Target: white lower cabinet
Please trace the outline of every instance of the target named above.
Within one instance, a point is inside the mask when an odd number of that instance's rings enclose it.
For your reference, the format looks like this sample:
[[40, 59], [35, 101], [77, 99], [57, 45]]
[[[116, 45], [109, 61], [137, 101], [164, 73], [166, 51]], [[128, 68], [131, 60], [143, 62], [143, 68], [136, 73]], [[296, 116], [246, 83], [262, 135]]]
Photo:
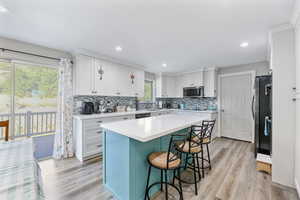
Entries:
[[110, 117], [104, 117], [92, 119], [84, 119], [74, 118], [74, 130], [73, 128], [75, 135], [75, 153], [77, 158], [81, 161], [83, 161], [91, 158], [96, 157], [101, 155], [103, 150], [102, 147], [102, 143], [103, 131], [101, 127], [100, 128], [101, 124], [109, 122], [125, 120], [133, 119], [136, 117], [133, 115], [122, 115], [124, 116]]

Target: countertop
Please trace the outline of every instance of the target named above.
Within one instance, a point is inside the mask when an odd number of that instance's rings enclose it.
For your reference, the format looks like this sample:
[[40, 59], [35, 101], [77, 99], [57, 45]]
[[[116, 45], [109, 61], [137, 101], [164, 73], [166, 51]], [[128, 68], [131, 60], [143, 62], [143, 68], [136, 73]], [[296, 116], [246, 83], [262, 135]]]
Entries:
[[146, 113], [164, 112], [168, 111], [181, 112], [187, 112], [204, 113], [208, 113], [212, 114], [217, 113], [217, 111], [205, 110], [200, 111], [198, 110], [191, 110], [173, 109], [159, 109], [157, 110], [142, 110], [126, 112], [121, 112], [107, 113], [93, 114], [83, 115], [81, 114], [72, 116], [74, 117], [74, 118], [83, 120], [86, 119], [91, 119], [107, 117], [115, 117], [119, 116], [132, 115]]
[[148, 118], [136, 119], [107, 123], [101, 125], [101, 127], [108, 130], [128, 137], [142, 142], [147, 142], [154, 139], [158, 138], [183, 129], [192, 126], [190, 125], [198, 124], [207, 119], [206, 117], [200, 117], [197, 115], [190, 115], [170, 114], [165, 115], [157, 116]]

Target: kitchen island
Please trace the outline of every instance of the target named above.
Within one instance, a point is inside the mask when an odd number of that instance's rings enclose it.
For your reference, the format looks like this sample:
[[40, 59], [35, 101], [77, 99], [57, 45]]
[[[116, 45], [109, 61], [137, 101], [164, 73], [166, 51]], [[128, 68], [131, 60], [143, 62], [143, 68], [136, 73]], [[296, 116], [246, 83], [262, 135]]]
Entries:
[[[152, 152], [163, 151], [167, 151], [171, 134], [176, 133], [187, 133], [187, 128], [192, 125], [201, 123], [202, 120], [206, 120], [207, 119], [196, 115], [186, 115], [170, 114], [167, 115], [138, 119], [108, 123], [101, 125], [104, 129], [103, 140], [104, 149], [103, 154], [103, 180], [106, 187], [120, 200], [140, 200], [144, 198], [148, 167], [147, 156]], [[158, 170], [154, 170], [149, 181], [154, 182], [160, 180], [160, 174]], [[159, 189], [158, 187], [152, 189], [151, 194], [156, 193]]]

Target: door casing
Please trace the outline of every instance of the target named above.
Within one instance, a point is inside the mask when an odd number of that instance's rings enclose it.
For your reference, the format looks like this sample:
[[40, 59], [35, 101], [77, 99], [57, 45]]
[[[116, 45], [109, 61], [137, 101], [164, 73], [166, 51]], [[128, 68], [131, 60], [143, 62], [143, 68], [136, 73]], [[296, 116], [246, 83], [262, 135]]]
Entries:
[[[235, 72], [237, 73], [219, 74], [218, 77], [218, 113], [218, 122], [219, 120], [218, 127], [218, 137], [220, 137], [222, 136], [221, 123], [222, 123], [221, 118], [221, 82], [221, 78], [224, 77], [236, 76], [245, 75], [251, 75], [252, 84], [251, 89], [252, 87], [252, 91], [251, 92], [253, 96], [255, 91], [254, 85], [255, 87], [255, 81], [256, 71], [254, 70], [249, 70], [251, 71]], [[254, 138], [255, 128], [253, 125], [252, 129], [251, 138], [251, 142], [254, 143]]]

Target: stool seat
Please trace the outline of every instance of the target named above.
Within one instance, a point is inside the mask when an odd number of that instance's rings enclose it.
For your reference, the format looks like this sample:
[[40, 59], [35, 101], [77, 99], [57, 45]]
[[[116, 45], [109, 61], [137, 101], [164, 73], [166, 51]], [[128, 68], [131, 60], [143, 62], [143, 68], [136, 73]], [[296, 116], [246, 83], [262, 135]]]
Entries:
[[[211, 143], [211, 139], [208, 137], [202, 139], [202, 144], [207, 144]], [[201, 142], [199, 137], [196, 136], [192, 138], [192, 142], [193, 141], [197, 143]]]
[[198, 153], [202, 151], [201, 147], [198, 143], [191, 141], [192, 142], [186, 141], [181, 141], [183, 142], [178, 142], [177, 144], [177, 148], [178, 150], [183, 152], [186, 153]]
[[[168, 169], [167, 166], [167, 162], [170, 169], [171, 169], [179, 167], [181, 160], [174, 155], [174, 154], [170, 152], [169, 155], [169, 159], [168, 159], [168, 153], [169, 152], [152, 152], [148, 157], [149, 162], [154, 166], [161, 169]], [[172, 161], [170, 161], [170, 158], [173, 158], [174, 156], [174, 160]], [[168, 161], [169, 160], [169, 163], [168, 162]]]

